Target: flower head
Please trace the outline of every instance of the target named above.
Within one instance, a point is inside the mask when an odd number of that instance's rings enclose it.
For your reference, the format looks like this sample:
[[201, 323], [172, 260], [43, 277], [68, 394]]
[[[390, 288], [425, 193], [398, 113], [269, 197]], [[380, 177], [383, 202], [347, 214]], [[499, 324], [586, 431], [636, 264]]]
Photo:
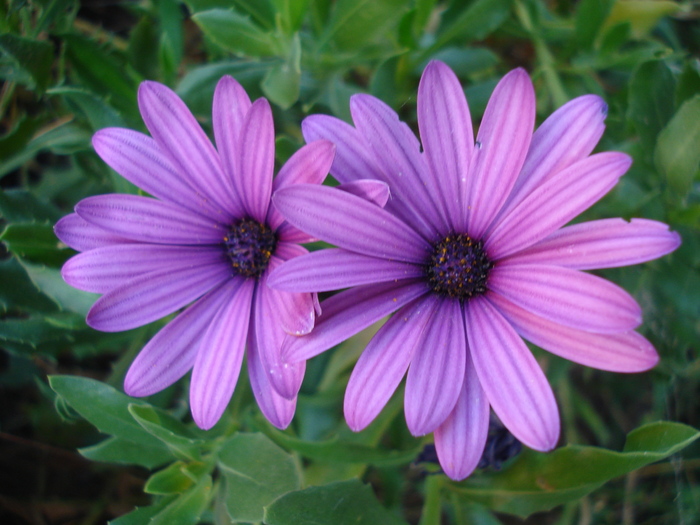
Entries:
[[288, 221], [309, 234], [339, 246], [290, 260], [270, 275], [270, 285], [289, 292], [316, 292], [349, 288], [324, 301], [313, 333], [286, 341], [281, 357], [294, 363], [314, 356], [388, 315], [394, 313], [371, 340], [354, 369], [346, 391], [344, 409], [349, 427], [359, 432], [381, 411], [406, 373], [405, 414], [409, 430], [417, 436], [433, 432], [440, 463], [450, 477], [463, 480], [477, 466], [487, 439], [490, 407], [517, 439], [535, 450], [551, 450], [559, 439], [560, 421], [554, 396], [546, 377], [522, 338], [567, 359], [600, 369], [623, 372], [643, 371], [654, 366], [659, 358], [649, 342], [633, 331], [641, 322], [641, 308], [628, 293], [605, 279], [580, 271], [633, 264], [656, 258], [675, 249], [681, 240], [663, 224], [647, 220], [608, 219], [563, 226], [606, 194], [630, 166], [631, 160], [625, 153], [591, 153], [603, 132], [606, 106], [598, 96], [582, 96], [559, 109], [534, 132], [535, 100], [532, 83], [522, 68], [509, 72], [495, 88], [474, 141], [468, 106], [457, 78], [445, 64], [432, 61], [425, 70], [418, 90], [418, 122], [422, 145], [390, 108], [372, 96], [356, 95], [350, 100], [354, 127], [328, 116], [311, 116], [302, 124], [306, 141], [324, 138], [335, 142], [337, 151], [331, 172], [342, 184], [369, 178], [387, 183], [392, 194], [384, 208], [328, 187], [303, 185], [280, 189], [272, 200]]
[[146, 324], [185, 308], [153, 337], [133, 362], [124, 381], [127, 394], [144, 397], [166, 388], [192, 369], [190, 396], [192, 415], [199, 426], [207, 430], [219, 420], [234, 390], [247, 346], [247, 363], [253, 391], [262, 411], [275, 426], [286, 427], [293, 416], [297, 392], [304, 374], [304, 363], [281, 367], [278, 352], [286, 333], [303, 334], [312, 330], [315, 314], [312, 294], [274, 291], [265, 284], [271, 271], [281, 263], [307, 252], [298, 243], [311, 239], [285, 221], [270, 203], [271, 191], [300, 183], [318, 185], [324, 180], [333, 159], [334, 145], [324, 140], [309, 143], [290, 158], [273, 181], [274, 157], [274, 128], [270, 106], [264, 98], [252, 103], [241, 86], [232, 77], [225, 77], [217, 84], [213, 105], [213, 122], [216, 150], [178, 95], [157, 82], [144, 82], [139, 89], [139, 108], [152, 137], [128, 129], [110, 128], [98, 131], [92, 139], [96, 151], [109, 166], [153, 197], [113, 194], [90, 197], [78, 202], [74, 212], [57, 223], [54, 231], [63, 242], [81, 252], [66, 263], [61, 271], [67, 283], [82, 290], [103, 294], [88, 312], [87, 323], [95, 329], [111, 332], [127, 330]]

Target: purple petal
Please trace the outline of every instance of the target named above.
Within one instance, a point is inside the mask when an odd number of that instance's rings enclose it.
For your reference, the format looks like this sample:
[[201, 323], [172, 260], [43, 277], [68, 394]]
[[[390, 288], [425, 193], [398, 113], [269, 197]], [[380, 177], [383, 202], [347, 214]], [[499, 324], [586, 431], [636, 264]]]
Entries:
[[88, 313], [86, 321], [89, 326], [104, 332], [115, 332], [127, 330], [150, 323], [172, 313], [188, 304], [231, 277], [231, 272], [226, 264], [218, 262], [214, 264], [192, 266], [174, 271], [169, 267], [137, 277], [113, 289], [96, 301]]
[[498, 294], [489, 294], [488, 299], [505, 317], [522, 337], [552, 353], [574, 362], [602, 370], [625, 373], [646, 371], [652, 368], [658, 363], [659, 357], [651, 343], [635, 332], [628, 332], [612, 334], [599, 334], [587, 332], [564, 326], [535, 315], [515, 305]]
[[435, 196], [439, 205], [445, 209], [448, 221], [453, 231], [461, 229], [466, 221], [466, 208], [463, 204], [466, 195], [467, 179], [472, 151], [474, 144], [471, 118], [464, 92], [456, 76], [448, 66], [438, 61], [431, 61], [425, 69], [418, 88], [418, 121], [421, 139], [431, 179], [430, 185], [439, 189]]
[[435, 430], [434, 436], [436, 449], [439, 461], [443, 470], [451, 479], [459, 481], [469, 476], [477, 466], [482, 456], [488, 436], [489, 422], [489, 405], [487, 397], [480, 383], [469, 352], [467, 352], [465, 375], [458, 401], [449, 417]]
[[418, 436], [432, 432], [445, 421], [452, 411], [459, 397], [465, 372], [465, 364], [467, 349], [466, 337], [460, 302], [456, 300], [443, 299], [438, 302], [436, 311], [424, 334], [411, 362], [406, 382], [405, 397], [405, 415], [408, 428], [413, 435]]
[[603, 197], [627, 170], [631, 163], [631, 158], [622, 153], [606, 152], [589, 157], [573, 165], [545, 182], [535, 190], [495, 227], [485, 243], [485, 247], [492, 259], [499, 259], [532, 245], [568, 222]]
[[313, 236], [348, 250], [376, 257], [406, 261], [423, 263], [430, 247], [421, 237], [400, 220], [385, 210], [358, 197], [336, 189], [317, 185], [300, 184], [277, 191], [274, 198], [275, 205], [290, 223]]
[[535, 117], [535, 96], [533, 87], [529, 77], [523, 69], [515, 69], [505, 76], [496, 87], [489, 101], [477, 136], [475, 152], [471, 165], [471, 183], [468, 195], [467, 228], [471, 237], [480, 238], [487, 229], [504, 203], [514, 184], [526, 157], [532, 136]]
[[[215, 140], [222, 165], [232, 185], [235, 179], [240, 176], [238, 172], [239, 142], [245, 117], [252, 105], [248, 95], [240, 84], [230, 76], [224, 76], [218, 82], [215, 91], [213, 101], [212, 118]], [[235, 192], [231, 192], [231, 198], [235, 203], [236, 208], [242, 212], [244, 208], [239, 197]]]
[[104, 230], [86, 221], [74, 212], [60, 219], [54, 227], [54, 232], [61, 241], [68, 246], [78, 251], [86, 251], [101, 247], [122, 244], [134, 243], [133, 241]]
[[597, 144], [605, 129], [604, 122], [607, 112], [607, 106], [601, 98], [595, 95], [584, 95], [569, 102], [550, 115], [534, 134], [524, 165], [507, 201], [501, 213], [503, 217], [539, 185], [557, 173], [589, 155]]
[[511, 260], [518, 263], [552, 264], [582, 270], [607, 268], [632, 265], [658, 258], [675, 250], [682, 243], [678, 233], [669, 231], [668, 225], [659, 222], [643, 219], [633, 219], [629, 222], [619, 218], [586, 222], [560, 229], [538, 243], [514, 255]]
[[354, 95], [349, 103], [354, 122], [364, 141], [374, 154], [374, 158], [382, 173], [381, 179], [388, 183], [392, 192], [391, 209], [405, 222], [411, 225], [426, 238], [433, 238], [438, 233], [445, 233], [450, 229], [445, 217], [443, 209], [439, 208], [439, 199], [440, 189], [427, 175], [429, 170], [425, 160], [411, 140], [407, 139], [405, 130], [396, 113], [388, 106], [374, 97], [367, 95]]
[[270, 278], [269, 285], [275, 288], [289, 292], [316, 292], [336, 290], [354, 286], [423, 276], [425, 272], [421, 266], [385, 259], [380, 259], [339, 249], [326, 249], [304, 255], [286, 263], [274, 271]]
[[282, 361], [295, 362], [309, 359], [336, 345], [405, 305], [414, 299], [428, 292], [426, 284], [421, 280], [406, 280], [402, 281], [357, 287], [339, 293], [322, 302], [323, 312], [317, 319], [312, 333], [302, 337], [288, 336], [282, 348]]
[[138, 241], [165, 244], [185, 244], [189, 245], [221, 243], [225, 233], [222, 227], [212, 220], [186, 210], [176, 205], [150, 198], [133, 195], [117, 194], [108, 194], [85, 198], [76, 205], [75, 210], [81, 218], [111, 233]]
[[105, 293], [132, 279], [151, 272], [157, 272], [166, 268], [172, 271], [183, 270], [189, 267], [213, 264], [219, 261], [225, 261], [220, 247], [193, 247], [143, 244], [122, 244], [97, 248], [77, 255], [67, 261], [61, 271], [64, 280], [70, 285], [81, 290], [98, 293]]
[[[313, 329], [315, 322], [315, 311], [314, 300], [311, 293], [291, 293], [279, 291], [275, 291], [279, 296], [277, 300], [277, 308], [279, 308], [279, 322], [284, 332], [291, 335], [299, 336], [308, 334]], [[285, 261], [308, 253], [304, 248], [297, 245], [285, 245], [281, 242], [275, 254], [272, 258], [265, 277], [266, 286], [269, 286], [269, 275]]]
[[[281, 188], [298, 183], [319, 184], [323, 183], [331, 167], [335, 153], [335, 147], [330, 141], [320, 140], [308, 144], [299, 149], [281, 168], [273, 183], [272, 192], [276, 191]], [[274, 206], [269, 207], [267, 221], [273, 229], [278, 228], [284, 220]]]
[[[287, 243], [294, 244], [310, 243], [319, 240], [303, 232], [289, 223], [285, 221], [275, 230], [279, 240]], [[274, 213], [278, 213], [276, 209]], [[270, 209], [274, 207], [272, 205]], [[273, 202], [274, 204], [274, 197]]]
[[470, 300], [464, 307], [468, 338], [474, 364], [479, 380], [494, 411], [512, 434], [528, 447], [541, 451], [548, 451], [554, 448], [558, 440], [560, 431], [560, 421], [556, 402], [550, 386], [538, 363], [517, 333], [496, 309], [482, 297]]
[[[292, 399], [287, 399], [277, 394], [269, 381], [268, 375], [260, 358], [253, 330], [249, 334], [247, 357], [248, 371], [252, 390], [259, 407], [266, 418], [276, 427], [285, 430], [293, 418], [296, 406], [296, 396]], [[302, 362], [301, 367], [305, 366]]]
[[200, 428], [207, 430], [216, 424], [227, 406], [236, 385], [242, 362], [248, 333], [253, 292], [255, 287], [255, 281], [247, 278], [233, 295], [229, 296], [229, 302], [219, 310], [202, 339], [193, 368], [190, 390], [190, 402], [193, 419]]
[[344, 402], [344, 413], [348, 426], [357, 433], [370, 424], [388, 402], [404, 376], [413, 357], [415, 349], [422, 340], [422, 335], [428, 323], [434, 320], [434, 315], [439, 299], [432, 294], [417, 299], [394, 314], [377, 332], [361, 355], [353, 371], [347, 386]]
[[125, 178], [146, 192], [162, 200], [179, 205], [191, 211], [215, 218], [219, 216], [206, 195], [200, 193], [197, 187], [193, 188], [181, 177], [168, 158], [162, 151], [154, 139], [133, 130], [118, 128], [107, 128], [99, 131], [93, 136], [92, 144], [99, 156], [112, 168]]
[[366, 147], [359, 132], [353, 127], [339, 119], [325, 115], [311, 115], [302, 121], [302, 132], [307, 143], [323, 139], [331, 142], [336, 145], [336, 153], [331, 169], [332, 174], [341, 184], [363, 179], [384, 180], [381, 172], [375, 164], [372, 156]]
[[217, 312], [229, 299], [243, 281], [242, 279], [232, 279], [220, 287], [211, 291], [181, 313], [160, 330], [139, 353], [131, 365], [124, 381], [124, 390], [128, 395], [138, 397], [149, 396], [166, 388], [177, 381], [192, 368], [203, 336]]
[[390, 189], [386, 182], [369, 179], [358, 180], [340, 185], [336, 188], [362, 198], [383, 208], [387, 203], [390, 197]]
[[205, 194], [218, 209], [224, 211], [226, 216], [240, 216], [240, 209], [236, 208], [234, 198], [217, 153], [210, 141], [190, 111], [178, 96], [166, 86], [152, 81], [141, 82], [138, 92], [139, 107], [145, 123], [151, 134], [176, 169], [186, 180], [189, 185]]
[[246, 116], [241, 131], [240, 150], [238, 158], [238, 167], [233, 180], [233, 186], [249, 216], [261, 222], [265, 221], [270, 201], [275, 156], [275, 135], [271, 109], [266, 99], [262, 98], [255, 101]]
[[642, 320], [640, 307], [628, 293], [618, 286], [602, 278], [575, 270], [547, 265], [531, 265], [501, 264], [492, 269], [488, 279], [488, 288], [530, 312], [560, 324], [581, 330], [602, 333], [626, 332], [639, 326]]

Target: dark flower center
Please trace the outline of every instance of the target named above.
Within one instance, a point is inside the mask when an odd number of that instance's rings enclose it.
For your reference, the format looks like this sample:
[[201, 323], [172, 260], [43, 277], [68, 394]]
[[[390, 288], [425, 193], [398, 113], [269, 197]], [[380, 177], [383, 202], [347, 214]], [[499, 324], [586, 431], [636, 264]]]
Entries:
[[277, 242], [277, 238], [274, 232], [267, 226], [249, 218], [245, 218], [234, 224], [224, 238], [227, 254], [236, 272], [244, 277], [258, 277], [264, 272], [268, 265], [271, 257], [275, 250]]
[[476, 241], [465, 234], [452, 234], [436, 244], [425, 266], [428, 282], [436, 294], [464, 300], [485, 293], [488, 274], [493, 265], [487, 256], [481, 241]]

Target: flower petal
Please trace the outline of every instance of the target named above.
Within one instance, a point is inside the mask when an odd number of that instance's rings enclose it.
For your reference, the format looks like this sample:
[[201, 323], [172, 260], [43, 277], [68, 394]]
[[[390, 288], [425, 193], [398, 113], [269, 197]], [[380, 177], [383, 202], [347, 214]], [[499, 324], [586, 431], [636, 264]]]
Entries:
[[339, 249], [324, 249], [293, 259], [274, 271], [270, 278], [269, 285], [275, 288], [289, 292], [316, 292], [336, 290], [366, 284], [424, 276], [424, 271], [421, 266], [385, 259], [380, 259]]
[[351, 96], [350, 107], [354, 122], [366, 145], [374, 154], [375, 163], [380, 167], [382, 175], [381, 179], [388, 183], [392, 192], [391, 210], [401, 219], [429, 239], [440, 233], [445, 233], [450, 229], [437, 199], [440, 190], [428, 178], [428, 166], [419, 151], [406, 136], [406, 132], [396, 113], [388, 106], [373, 96], [359, 94]]
[[336, 189], [317, 185], [300, 184], [278, 190], [274, 197], [275, 206], [290, 223], [313, 236], [348, 250], [376, 257], [423, 263], [430, 247], [424, 240], [404, 223], [385, 210], [358, 197]]
[[[286, 429], [293, 418], [296, 406], [297, 398], [287, 399], [279, 395], [272, 386], [263, 364], [260, 358], [255, 338], [254, 331], [250, 330], [247, 354], [248, 371], [252, 390], [259, 407], [266, 418], [276, 427], [280, 429]], [[301, 363], [302, 367], [306, 365]]]
[[271, 108], [266, 99], [262, 98], [255, 101], [247, 114], [242, 126], [238, 159], [238, 167], [233, 180], [233, 186], [249, 216], [260, 222], [265, 222], [270, 201], [275, 155], [275, 136]]
[[[287, 243], [294, 244], [310, 243], [319, 240], [314, 237], [303, 232], [289, 223], [285, 221], [275, 230], [279, 240]], [[275, 213], [279, 213], [278, 212], [275, 208]], [[273, 209], [272, 205], [269, 209]], [[274, 204], [274, 197], [273, 202]]]
[[220, 216], [205, 194], [200, 193], [199, 188], [190, 186], [177, 171], [168, 158], [162, 151], [154, 139], [136, 131], [120, 128], [107, 128], [98, 131], [92, 138], [92, 144], [99, 156], [113, 169], [125, 178], [146, 192], [162, 200], [176, 204], [193, 212], [216, 218]]
[[194, 421], [201, 429], [208, 430], [216, 424], [226, 408], [235, 388], [243, 359], [250, 321], [250, 316], [255, 280], [247, 279], [239, 286], [234, 295], [229, 296], [229, 302], [221, 308], [213, 319], [201, 342], [193, 368], [190, 389], [190, 404]]
[[618, 286], [602, 278], [575, 270], [548, 265], [529, 265], [501, 264], [492, 269], [488, 279], [487, 287], [519, 306], [535, 314], [560, 324], [581, 330], [600, 333], [626, 332], [639, 326], [642, 320], [640, 307], [628, 293]]
[[474, 142], [471, 118], [464, 92], [456, 76], [448, 66], [438, 61], [431, 61], [425, 69], [421, 78], [418, 90], [418, 122], [426, 160], [429, 167], [428, 173], [432, 179], [430, 185], [438, 189], [435, 196], [439, 205], [445, 209], [447, 219], [452, 231], [458, 231], [466, 222], [466, 208], [463, 204], [467, 189], [467, 178]]
[[188, 304], [231, 277], [231, 272], [227, 265], [219, 261], [215, 264], [192, 266], [174, 271], [169, 268], [139, 276], [110, 291], [97, 300], [88, 313], [86, 321], [89, 326], [103, 332], [118, 332], [142, 326], [172, 313]]
[[623, 153], [607, 152], [591, 156], [571, 166], [545, 182], [535, 190], [495, 227], [484, 245], [491, 259], [499, 259], [532, 245], [568, 222], [603, 197], [617, 182], [630, 166], [632, 160]]
[[387, 203], [390, 197], [390, 188], [386, 182], [368, 179], [362, 179], [339, 185], [337, 188], [348, 193], [358, 196], [383, 208]]
[[465, 375], [458, 401], [449, 417], [435, 430], [434, 436], [436, 449], [439, 461], [443, 470], [451, 479], [459, 481], [469, 476], [478, 465], [483, 454], [488, 435], [489, 423], [489, 404], [486, 394], [482, 388], [469, 352], [467, 352]]
[[139, 86], [138, 95], [139, 108], [148, 130], [170, 160], [175, 169], [185, 178], [189, 185], [199, 190], [227, 216], [240, 216], [240, 210], [236, 208], [229, 182], [224, 174], [221, 162], [215, 149], [197, 121], [181, 99], [167, 87], [154, 81], [145, 81]]
[[311, 358], [336, 345], [405, 305], [414, 299], [428, 292], [426, 284], [421, 280], [406, 280], [402, 281], [356, 287], [336, 294], [322, 303], [323, 313], [317, 318], [315, 328], [310, 334], [300, 337], [288, 336], [282, 348], [282, 360], [293, 363]]
[[225, 234], [223, 228], [212, 220], [188, 211], [176, 205], [146, 197], [122, 194], [108, 194], [85, 198], [78, 203], [75, 208], [79, 216], [94, 225], [114, 234], [138, 241], [165, 244], [184, 244], [188, 245], [205, 244], [220, 244]]
[[501, 212], [501, 216], [505, 216], [539, 185], [557, 173], [589, 155], [597, 144], [605, 129], [604, 122], [607, 112], [607, 106], [601, 98], [595, 95], [584, 95], [568, 102], [550, 115], [534, 133], [526, 159], [505, 206]]
[[124, 380], [124, 390], [128, 395], [138, 397], [149, 396], [166, 388], [177, 381], [193, 367], [202, 337], [219, 309], [228, 302], [229, 298], [243, 281], [242, 279], [232, 279], [220, 287], [211, 291], [181, 313], [160, 330], [139, 353], [131, 365]]
[[629, 222], [618, 218], [586, 222], [560, 229], [538, 243], [514, 255], [511, 259], [519, 264], [531, 263], [552, 264], [582, 270], [609, 268], [636, 264], [658, 258], [675, 250], [682, 243], [678, 233], [670, 231], [667, 225], [656, 221], [641, 219], [633, 219]]
[[452, 411], [459, 397], [465, 373], [465, 364], [467, 349], [466, 337], [460, 302], [456, 300], [442, 299], [438, 304], [433, 319], [424, 331], [422, 340], [416, 349], [408, 373], [405, 392], [405, 415], [408, 428], [413, 435], [418, 436], [432, 432], [444, 422]]
[[552, 353], [571, 361], [602, 370], [625, 373], [646, 371], [652, 368], [658, 363], [659, 357], [652, 344], [636, 332], [628, 332], [612, 334], [597, 334], [570, 328], [543, 318], [515, 305], [498, 294], [489, 294], [488, 299], [505, 317], [522, 337]]
[[560, 422], [556, 401], [547, 379], [526, 345], [500, 313], [483, 296], [471, 300], [465, 304], [465, 317], [472, 358], [479, 380], [494, 411], [511, 433], [528, 447], [541, 451], [548, 451], [555, 447], [560, 434]]
[[100, 247], [132, 243], [133, 241], [104, 230], [86, 221], [76, 213], [72, 213], [60, 219], [54, 227], [54, 232], [59, 239], [65, 244], [77, 251], [86, 251]]
[[372, 422], [390, 399], [408, 369], [416, 347], [422, 339], [422, 335], [427, 325], [434, 320], [434, 315], [439, 299], [431, 294], [413, 301], [394, 314], [379, 330], [369, 343], [359, 358], [348, 383], [344, 400], [344, 413], [348, 426], [355, 432], [361, 431]]
[[194, 247], [144, 244], [122, 244], [98, 248], [76, 255], [65, 263], [61, 271], [64, 280], [70, 285], [81, 290], [98, 293], [105, 293], [130, 280], [148, 273], [167, 269], [171, 271], [181, 270], [194, 266], [214, 264], [218, 261], [225, 261], [220, 247]]
[[475, 149], [471, 164], [471, 182], [468, 195], [467, 230], [472, 237], [480, 239], [501, 208], [509, 194], [524, 163], [532, 137], [535, 119], [535, 95], [531, 80], [525, 71], [519, 68], [508, 73], [497, 85], [489, 101], [477, 136]]

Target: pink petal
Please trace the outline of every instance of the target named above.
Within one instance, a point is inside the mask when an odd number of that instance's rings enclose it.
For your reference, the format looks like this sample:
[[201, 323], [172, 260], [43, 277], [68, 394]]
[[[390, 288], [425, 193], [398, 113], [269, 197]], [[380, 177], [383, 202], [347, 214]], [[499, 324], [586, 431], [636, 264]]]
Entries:
[[201, 342], [193, 368], [190, 389], [190, 401], [193, 419], [200, 428], [207, 430], [216, 424], [226, 408], [235, 388], [242, 363], [249, 325], [253, 292], [255, 287], [255, 281], [247, 278], [233, 295], [229, 296], [229, 302], [221, 308], [213, 319]]
[[192, 266], [174, 271], [167, 267], [159, 271], [151, 272], [133, 279], [110, 291], [97, 300], [88, 313], [86, 321], [89, 326], [104, 332], [115, 332], [127, 330], [150, 323], [172, 313], [188, 304], [231, 277], [231, 272], [226, 264], [218, 263], [199, 266]]
[[449, 416], [434, 432], [435, 445], [439, 461], [443, 470], [451, 479], [459, 481], [469, 476], [478, 465], [482, 456], [488, 436], [489, 422], [489, 404], [486, 394], [482, 388], [469, 352], [467, 352], [464, 381], [457, 403]]
[[422, 335], [427, 325], [434, 320], [434, 314], [440, 299], [431, 294], [417, 299], [394, 314], [380, 329], [367, 346], [361, 355], [352, 373], [346, 389], [344, 403], [344, 413], [348, 426], [357, 433], [370, 424], [388, 402], [404, 376], [413, 357], [415, 349], [423, 339]]
[[423, 280], [406, 280], [395, 282], [356, 287], [336, 294], [322, 303], [323, 313], [318, 317], [313, 332], [303, 337], [288, 337], [282, 348], [282, 361], [295, 362], [309, 359], [336, 345], [429, 291]]
[[465, 316], [472, 357], [479, 380], [493, 409], [503, 423], [514, 436], [528, 447], [541, 451], [548, 451], [555, 447], [560, 434], [560, 422], [556, 402], [548, 381], [534, 358], [520, 337], [496, 309], [482, 297], [471, 299], [465, 306]]
[[630, 166], [632, 160], [624, 153], [606, 152], [589, 157], [571, 166], [545, 182], [535, 190], [495, 227], [485, 243], [485, 247], [492, 259], [499, 259], [528, 247], [545, 237], [568, 222], [600, 199], [611, 189]]
[[348, 250], [376, 257], [423, 263], [430, 246], [416, 233], [404, 223], [385, 210], [358, 197], [336, 189], [317, 185], [299, 184], [277, 191], [274, 197], [275, 206], [291, 224], [313, 236]]
[[489, 294], [488, 299], [506, 318], [521, 336], [540, 347], [568, 360], [595, 368], [616, 372], [641, 372], [651, 369], [658, 363], [659, 357], [653, 346], [643, 337], [635, 332], [628, 332], [612, 334], [599, 334], [587, 332], [564, 326], [533, 314], [515, 305], [498, 294]]
[[530, 312], [560, 324], [581, 330], [602, 333], [626, 332], [639, 326], [642, 320], [640, 307], [634, 299], [620, 287], [602, 278], [575, 270], [547, 265], [529, 265], [501, 264], [492, 269], [488, 279], [487, 287]]
[[390, 188], [386, 182], [368, 179], [358, 180], [340, 185], [336, 188], [362, 198], [383, 208], [387, 203], [390, 197]]
[[68, 246], [78, 251], [86, 251], [100, 247], [132, 243], [133, 241], [104, 230], [86, 221], [74, 212], [60, 219], [54, 227], [54, 232], [61, 241]]
[[269, 285], [275, 288], [289, 292], [317, 292], [337, 290], [354, 286], [423, 276], [425, 272], [421, 266], [385, 259], [380, 259], [339, 249], [325, 249], [304, 255], [286, 263], [274, 271], [270, 278]]
[[255, 101], [244, 119], [241, 131], [240, 146], [237, 169], [233, 181], [233, 186], [249, 216], [263, 223], [266, 218], [270, 200], [275, 156], [275, 135], [271, 109], [266, 99], [262, 98]]
[[605, 219], [582, 223], [560, 229], [538, 243], [514, 255], [512, 261], [519, 263], [553, 264], [580, 270], [597, 269], [632, 265], [658, 258], [675, 250], [682, 243], [678, 233], [669, 231], [668, 225], [659, 222], [643, 219], [633, 219], [629, 222], [622, 219]]
[[477, 136], [471, 172], [471, 184], [468, 195], [467, 228], [469, 235], [480, 239], [501, 208], [514, 184], [526, 157], [532, 136], [535, 118], [535, 96], [533, 87], [529, 77], [523, 69], [516, 69], [507, 74], [497, 85], [489, 101]]
[[224, 228], [212, 220], [188, 211], [176, 205], [150, 198], [133, 195], [119, 194], [108, 194], [85, 198], [76, 205], [76, 211], [79, 216], [94, 225], [116, 235], [143, 242], [166, 244], [184, 244], [188, 245], [205, 244], [220, 244], [225, 234]]
[[466, 222], [466, 208], [464, 204], [467, 188], [467, 176], [474, 144], [471, 118], [464, 92], [456, 76], [448, 66], [438, 61], [431, 61], [423, 72], [418, 90], [418, 122], [426, 160], [429, 167], [428, 173], [432, 179], [429, 187], [439, 188], [435, 197], [440, 206], [444, 208], [452, 231], [459, 231]]
[[124, 381], [124, 391], [131, 396], [142, 397], [151, 395], [164, 389], [174, 383], [190, 370], [194, 364], [201, 339], [219, 309], [226, 303], [243, 281], [242, 279], [231, 279], [220, 287], [211, 291], [181, 313], [160, 330], [139, 353], [131, 365]]
[[465, 364], [467, 349], [466, 337], [460, 302], [456, 300], [441, 299], [432, 320], [424, 331], [422, 340], [416, 349], [407, 377], [404, 402], [406, 422], [411, 433], [416, 436], [424, 435], [433, 431], [445, 421], [452, 411], [459, 397], [465, 372]]
[[190, 186], [199, 190], [227, 217], [240, 217], [240, 210], [236, 207], [229, 183], [224, 173], [218, 154], [199, 124], [181, 99], [168, 87], [153, 81], [141, 82], [138, 93], [139, 108], [145, 123], [153, 137], [170, 160], [175, 169], [182, 175]]

